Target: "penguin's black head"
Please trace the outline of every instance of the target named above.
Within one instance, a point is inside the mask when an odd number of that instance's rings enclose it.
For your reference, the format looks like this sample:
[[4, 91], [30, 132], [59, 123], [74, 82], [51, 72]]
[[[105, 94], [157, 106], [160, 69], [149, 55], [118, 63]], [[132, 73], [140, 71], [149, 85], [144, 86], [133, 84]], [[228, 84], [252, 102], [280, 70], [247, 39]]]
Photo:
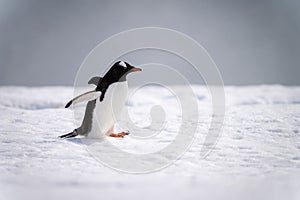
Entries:
[[136, 72], [143, 71], [139, 68], [137, 68], [124, 61], [118, 61], [112, 66], [105, 76], [106, 77], [115, 81], [126, 81], [126, 75], [132, 72]]

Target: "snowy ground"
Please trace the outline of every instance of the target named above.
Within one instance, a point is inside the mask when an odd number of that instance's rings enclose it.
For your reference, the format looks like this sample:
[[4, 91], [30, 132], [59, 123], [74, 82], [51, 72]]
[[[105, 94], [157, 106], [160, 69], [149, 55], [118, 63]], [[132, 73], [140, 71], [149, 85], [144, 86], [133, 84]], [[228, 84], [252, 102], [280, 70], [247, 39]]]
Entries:
[[[205, 87], [201, 86], [194, 86], [199, 107], [199, 127], [196, 138], [192, 146], [183, 156], [172, 165], [154, 173], [142, 174], [133, 174], [123, 173], [112, 169], [95, 160], [79, 138], [63, 140], [56, 137], [74, 129], [73, 110], [63, 108], [65, 104], [73, 95], [73, 87], [45, 87], [37, 88], [15, 87], [0, 87], [0, 199], [130, 199], [254, 199], [300, 199], [300, 87], [287, 87], [275, 85], [270, 86], [226, 87], [226, 115], [222, 134], [214, 150], [204, 159], [199, 156], [205, 132], [209, 127], [211, 110], [210, 97]], [[140, 151], [148, 154], [154, 147], [161, 148], [170, 142], [176, 133], [173, 129], [178, 126], [177, 121], [180, 117], [172, 119], [172, 116], [180, 115], [174, 103], [175, 98], [161, 89], [148, 87], [136, 93], [126, 104], [129, 109], [131, 118], [137, 125], [142, 126], [149, 124], [149, 109], [155, 104], [161, 104], [166, 107], [166, 115], [170, 111], [172, 115], [166, 126], [165, 134], [147, 142], [138, 143], [136, 139], [129, 136], [122, 139], [107, 139], [125, 151], [133, 153]]]

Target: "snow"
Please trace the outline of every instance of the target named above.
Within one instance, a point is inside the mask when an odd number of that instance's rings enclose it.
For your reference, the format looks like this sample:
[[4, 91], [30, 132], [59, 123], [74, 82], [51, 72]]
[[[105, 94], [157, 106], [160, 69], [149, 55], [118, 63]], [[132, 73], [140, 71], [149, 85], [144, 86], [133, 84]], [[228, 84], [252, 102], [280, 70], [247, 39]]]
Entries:
[[[199, 108], [198, 128], [194, 142], [181, 158], [169, 166], [151, 173], [139, 174], [126, 173], [113, 169], [96, 159], [88, 144], [89, 140], [77, 138], [64, 140], [56, 138], [58, 136], [70, 132], [80, 120], [84, 104], [77, 107], [79, 111], [74, 122], [73, 110], [64, 108], [65, 103], [72, 98], [74, 91], [72, 87], [0, 87], [0, 199], [121, 199], [259, 199], [300, 199], [300, 87], [289, 87], [277, 85], [251, 86], [238, 87], [230, 86], [225, 87], [226, 101], [226, 114], [222, 133], [215, 147], [206, 158], [201, 158], [200, 152], [211, 118], [211, 105], [210, 96], [205, 86], [198, 86], [193, 86]], [[129, 135], [123, 139], [108, 138], [107, 141], [125, 152], [133, 154], [147, 154], [159, 151], [173, 141], [176, 136], [181, 118], [180, 103], [172, 93], [165, 89], [153, 86], [148, 86], [130, 94], [126, 105], [130, 117], [137, 127], [147, 132], [153, 131], [148, 126], [153, 122], [150, 115], [153, 110], [153, 106], [162, 105], [163, 111], [158, 107], [154, 108], [157, 117], [165, 114], [166, 122], [161, 130], [153, 130], [164, 133], [148, 139], [141, 139]], [[117, 129], [121, 131], [125, 129], [131, 130], [129, 124], [121, 117]], [[105, 152], [108, 157], [125, 160], [118, 155], [112, 152]], [[177, 86], [178, 91], [184, 92], [185, 86]], [[154, 160], [149, 160], [145, 163], [151, 165]], [[105, 151], [104, 144], [101, 149]]]

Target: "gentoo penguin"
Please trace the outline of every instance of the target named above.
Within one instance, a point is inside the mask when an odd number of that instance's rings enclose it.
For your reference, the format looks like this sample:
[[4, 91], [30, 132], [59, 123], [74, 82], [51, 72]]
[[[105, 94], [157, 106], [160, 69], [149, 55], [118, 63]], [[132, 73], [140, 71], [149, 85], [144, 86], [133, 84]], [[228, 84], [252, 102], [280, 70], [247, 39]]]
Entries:
[[93, 84], [97, 86], [94, 90], [85, 93], [76, 97], [67, 103], [65, 107], [67, 108], [73, 104], [73, 105], [81, 102], [88, 101], [85, 112], [84, 118], [81, 126], [75, 129], [70, 133], [58, 137], [67, 138], [74, 137], [78, 135], [86, 136], [88, 138], [103, 138], [104, 136], [119, 137], [123, 137], [129, 134], [125, 132], [117, 133], [113, 133], [114, 125], [116, 123], [116, 119], [120, 114], [123, 106], [124, 106], [127, 95], [128, 90], [127, 75], [132, 72], [136, 72], [143, 71], [139, 68], [137, 68], [124, 61], [119, 61], [115, 63], [103, 77], [94, 77], [90, 79], [89, 84]]

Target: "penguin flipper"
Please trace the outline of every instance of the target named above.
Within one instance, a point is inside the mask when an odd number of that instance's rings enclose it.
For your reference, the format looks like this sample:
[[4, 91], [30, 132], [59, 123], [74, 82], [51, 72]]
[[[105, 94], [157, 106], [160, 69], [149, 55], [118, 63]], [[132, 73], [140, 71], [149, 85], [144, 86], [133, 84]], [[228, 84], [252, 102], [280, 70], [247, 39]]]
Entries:
[[93, 84], [97, 86], [100, 81], [101, 81], [102, 77], [94, 76], [96, 77], [92, 77], [88, 82], [88, 84]]
[[76, 129], [70, 133], [63, 135], [59, 136], [59, 138], [69, 138], [76, 137], [78, 134], [76, 130]]
[[102, 92], [101, 91], [97, 91], [93, 90], [94, 91], [90, 91], [76, 97], [67, 103], [65, 107], [66, 108], [70, 107], [70, 105], [80, 103], [85, 101], [89, 101], [93, 100], [97, 98], [101, 95]]

